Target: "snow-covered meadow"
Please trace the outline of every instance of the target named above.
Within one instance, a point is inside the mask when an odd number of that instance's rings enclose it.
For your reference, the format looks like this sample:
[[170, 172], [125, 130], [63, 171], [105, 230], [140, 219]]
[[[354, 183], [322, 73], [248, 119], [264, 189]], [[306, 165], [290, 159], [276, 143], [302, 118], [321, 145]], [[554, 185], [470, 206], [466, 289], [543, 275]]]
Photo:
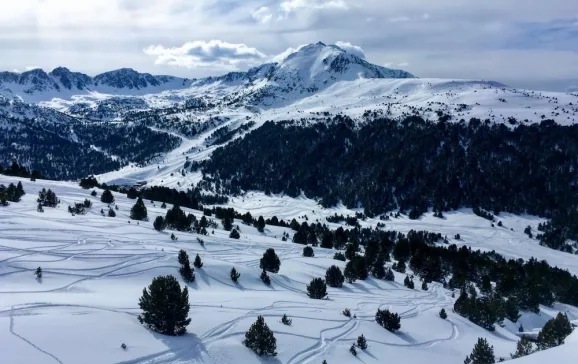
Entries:
[[[403, 275], [396, 273], [396, 283], [372, 279], [329, 289], [329, 300], [309, 300], [305, 288], [312, 278], [325, 276], [325, 271], [331, 264], [344, 268], [344, 263], [333, 259], [334, 251], [315, 248], [315, 258], [302, 257], [303, 246], [280, 240], [284, 231], [292, 235], [289, 229], [267, 226], [264, 233], [235, 221], [241, 227], [241, 240], [228, 239], [228, 232], [219, 228], [205, 237], [194, 234], [175, 233], [179, 241], [171, 241], [170, 231], [159, 233], [152, 228], [152, 220], [165, 212], [160, 202], [145, 201], [150, 222], [129, 221], [128, 213], [135, 201], [114, 193], [119, 209], [116, 218], [101, 216], [100, 210], [108, 207], [72, 182], [33, 181], [0, 175], [0, 184], [22, 181], [26, 194], [20, 203], [0, 208], [0, 343], [2, 363], [462, 363], [479, 337], [485, 337], [494, 346], [496, 357], [509, 359], [509, 354], [515, 352], [519, 325], [508, 322], [491, 333], [452, 312], [452, 292], [433, 282], [428, 291], [411, 290], [403, 286]], [[402, 217], [386, 222], [386, 228], [407, 232], [409, 229], [426, 230], [447, 235], [452, 242], [526, 259], [533, 256], [578, 274], [578, 259], [574, 256], [539, 246], [536, 240], [529, 239], [522, 231], [529, 224], [534, 228], [541, 220], [530, 216], [499, 215], [504, 227], [498, 228], [467, 210], [447, 214], [443, 221], [428, 215], [415, 222]], [[136, 320], [140, 310], [137, 304], [143, 290], [155, 276], [172, 274], [184, 285], [178, 273], [177, 251], [184, 248], [191, 257], [200, 254], [205, 267], [195, 270], [196, 281], [188, 285], [192, 320], [187, 334], [181, 337], [169, 337], [151, 332]], [[229, 203], [239, 211], [251, 211], [252, 215], [287, 219], [307, 214], [310, 220], [321, 219], [334, 213], [353, 213], [344, 209], [323, 210], [311, 200], [248, 194]], [[278, 357], [260, 358], [242, 345], [244, 334], [259, 314], [276, 334]], [[559, 311], [567, 312], [571, 320], [578, 320], [578, 308], [558, 304], [552, 308], [543, 307], [540, 315], [525, 313], [520, 320], [526, 331], [536, 331]], [[267, 248], [274, 248], [282, 261], [279, 274], [270, 274], [272, 282], [270, 288], [260, 281], [259, 259]], [[401, 330], [396, 335], [383, 329], [374, 320], [377, 308], [387, 308], [401, 315]], [[62, 202], [57, 208], [44, 208], [44, 213], [37, 212], [36, 199], [40, 188], [52, 188]], [[92, 199], [93, 206], [86, 215], [72, 216], [66, 211], [69, 205], [86, 199]], [[578, 353], [568, 344], [551, 352], [565, 351], [555, 363], [572, 363]], [[359, 335], [364, 334], [370, 346], [355, 357], [348, 351]], [[228, 271], [234, 266], [241, 274], [239, 284], [232, 283]], [[294, 321], [290, 327], [279, 322], [286, 313]], [[39, 281], [33, 273], [41, 265], [45, 276]], [[357, 317], [347, 318], [341, 314], [346, 307]], [[449, 315], [444, 321], [437, 314], [444, 307]], [[457, 233], [461, 235], [460, 243], [451, 238]], [[529, 356], [519, 363], [534, 363]], [[548, 351], [537, 354], [548, 360]], [[205, 241], [204, 247], [196, 241], [199, 237]], [[373, 219], [362, 223], [376, 225]]]

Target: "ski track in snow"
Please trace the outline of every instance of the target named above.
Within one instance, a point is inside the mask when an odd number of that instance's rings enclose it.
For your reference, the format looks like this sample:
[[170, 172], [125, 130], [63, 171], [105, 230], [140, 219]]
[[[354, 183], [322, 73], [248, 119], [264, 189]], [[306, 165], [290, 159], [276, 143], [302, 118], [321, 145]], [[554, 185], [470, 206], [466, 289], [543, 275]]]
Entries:
[[[115, 193], [117, 218], [103, 217], [97, 212], [106, 205], [72, 183], [44, 181], [32, 182], [22, 179], [26, 193], [22, 201], [0, 209], [0, 321], [9, 319], [9, 335], [26, 343], [31, 351], [7, 352], [10, 356], [38, 361], [34, 355], [43, 355], [39, 363], [82, 364], [116, 363], [135, 364], [203, 363], [220, 364], [257, 362], [256, 358], [242, 343], [246, 331], [258, 316], [263, 316], [277, 338], [278, 357], [269, 362], [286, 364], [317, 363], [325, 359], [330, 363], [378, 363], [385, 358], [403, 358], [406, 363], [421, 363], [420, 351], [427, 350], [428, 360], [461, 363], [479, 337], [487, 337], [499, 356], [505, 356], [515, 350], [517, 328], [514, 323], [491, 334], [451, 312], [454, 298], [438, 283], [430, 284], [428, 291], [406, 289], [401, 283], [406, 274], [396, 274], [396, 282], [381, 281], [371, 278], [328, 290], [327, 300], [312, 300], [307, 297], [306, 286], [313, 277], [324, 277], [326, 267], [336, 264], [343, 270], [345, 263], [331, 259], [336, 251], [315, 248], [315, 258], [302, 258], [303, 246], [279, 240], [284, 232], [293, 233], [288, 229], [268, 226], [263, 235], [248, 225], [242, 225], [242, 239], [228, 239], [229, 232], [219, 229], [205, 238], [205, 247], [197, 243], [197, 235], [177, 232], [178, 242], [170, 241], [170, 230], [160, 233], [151, 229], [154, 217], [167, 211], [146, 202], [150, 222], [128, 222], [128, 212], [135, 201]], [[532, 217], [502, 216], [505, 225], [515, 230], [490, 228], [484, 220], [464, 211], [446, 215], [446, 220], [425, 218], [415, 221], [396, 219], [386, 222], [387, 227], [405, 232], [410, 229], [427, 230], [450, 236], [459, 230], [463, 244], [490, 249], [509, 256], [537, 256], [577, 273], [575, 257], [548, 249], [525, 237], [522, 231], [526, 225], [536, 226], [541, 220]], [[195, 269], [196, 281], [188, 284], [192, 322], [185, 337], [173, 338], [152, 333], [138, 322], [138, 297], [154, 276], [172, 274], [178, 277], [177, 252], [184, 248], [193, 258], [198, 252], [206, 264], [202, 269]], [[269, 206], [270, 214], [286, 219], [314, 213], [315, 219], [345, 211], [339, 208], [325, 211], [306, 200], [271, 197], [269, 201], [258, 194], [247, 197], [238, 209], [248, 211], [262, 203]], [[259, 279], [261, 254], [272, 246], [282, 260], [279, 274], [270, 274], [271, 286], [264, 285]], [[376, 309], [389, 309], [401, 315], [402, 329], [394, 335], [375, 323]], [[45, 208], [44, 214], [36, 211], [36, 195], [42, 187], [53, 188], [62, 202], [58, 208]], [[541, 316], [525, 314], [521, 321], [529, 331], [537, 329], [557, 310], [548, 307]], [[84, 216], [72, 216], [66, 212], [67, 204], [81, 201], [90, 198], [95, 206]], [[370, 345], [367, 351], [360, 350], [357, 359], [348, 353], [349, 347], [362, 332]], [[63, 327], [87, 319], [84, 334]], [[237, 285], [230, 280], [229, 271], [233, 265], [242, 275]], [[287, 327], [279, 322], [284, 313], [294, 321]], [[578, 319], [578, 309], [562, 306], [574, 319]], [[40, 265], [45, 275], [39, 280], [34, 279], [34, 271]], [[0, 176], [0, 184], [18, 182], [16, 178]], [[449, 317], [444, 321], [437, 316], [440, 308], [445, 308]], [[356, 319], [341, 315], [344, 308], [350, 308]], [[81, 336], [97, 337], [84, 347]], [[46, 340], [56, 331], [62, 341]], [[367, 226], [375, 224], [376, 220], [369, 219], [361, 223]], [[127, 343], [128, 350], [119, 349], [121, 341]], [[0, 341], [10, 340], [0, 332]], [[18, 318], [18, 333], [14, 328]], [[67, 349], [79, 345], [82, 349]]]

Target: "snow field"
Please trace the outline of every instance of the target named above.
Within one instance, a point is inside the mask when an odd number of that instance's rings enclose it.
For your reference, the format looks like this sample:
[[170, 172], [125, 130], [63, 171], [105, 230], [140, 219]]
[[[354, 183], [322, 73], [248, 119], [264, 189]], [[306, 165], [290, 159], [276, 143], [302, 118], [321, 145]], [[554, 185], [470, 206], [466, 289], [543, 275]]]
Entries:
[[[371, 279], [328, 289], [329, 300], [310, 300], [306, 294], [306, 286], [314, 277], [324, 277], [326, 268], [335, 264], [343, 270], [345, 263], [331, 259], [335, 251], [315, 248], [315, 258], [301, 257], [303, 246], [279, 240], [286, 229], [267, 226], [263, 234], [236, 221], [241, 228], [241, 239], [233, 240], [220, 228], [208, 236], [175, 232], [178, 242], [170, 241], [170, 230], [160, 233], [151, 228], [154, 217], [166, 214], [158, 202], [145, 201], [150, 222], [129, 221], [128, 214], [135, 201], [113, 192], [119, 209], [115, 218], [101, 216], [99, 209], [108, 207], [100, 201], [101, 189], [96, 197], [72, 183], [22, 179], [0, 176], [0, 184], [22, 181], [26, 194], [21, 202], [0, 209], [0, 339], [4, 363], [99, 363], [322, 363], [382, 363], [388, 361], [408, 363], [462, 363], [479, 337], [486, 337], [495, 349], [497, 358], [515, 352], [517, 325], [506, 320], [506, 326], [489, 332], [452, 313], [453, 300], [450, 292], [436, 283], [430, 285], [429, 291], [409, 290], [401, 283], [406, 275], [396, 274], [396, 283]], [[526, 225], [536, 226], [540, 219], [506, 215], [500, 217], [507, 229], [491, 228], [488, 222], [462, 209], [441, 220], [430, 216], [414, 221], [403, 218], [386, 221], [386, 227], [406, 232], [410, 229], [427, 230], [449, 235], [461, 233], [462, 243], [477, 248], [492, 249], [509, 256], [546, 258], [551, 264], [578, 272], [575, 256], [541, 247], [522, 233]], [[185, 248], [192, 260], [198, 252], [204, 263], [203, 269], [195, 269], [196, 281], [188, 285], [192, 321], [183, 337], [169, 337], [154, 333], [138, 323], [138, 299], [155, 276], [171, 274], [179, 279], [177, 253]], [[310, 200], [256, 195], [233, 199], [230, 205], [241, 211], [250, 211], [255, 216], [290, 218], [307, 215], [310, 221], [336, 212], [353, 213], [344, 209], [322, 210]], [[277, 358], [259, 358], [241, 344], [245, 334], [258, 315], [262, 315], [277, 338]], [[560, 310], [568, 312], [572, 320], [578, 319], [578, 308], [558, 305], [553, 308], [543, 308], [541, 315], [525, 313], [521, 321], [528, 332], [537, 329]], [[260, 281], [259, 261], [266, 248], [274, 248], [281, 260], [280, 274], [270, 274], [272, 283], [269, 288]], [[387, 308], [402, 315], [401, 330], [393, 335], [374, 322], [377, 308]], [[56, 209], [46, 207], [44, 214], [36, 211], [37, 193], [43, 187], [53, 189], [62, 202]], [[84, 216], [71, 216], [66, 210], [68, 205], [86, 199], [93, 201], [93, 207]], [[361, 333], [367, 338], [369, 348], [354, 357], [347, 350]], [[229, 272], [233, 265], [241, 274], [239, 285], [230, 281]], [[280, 323], [283, 313], [294, 319], [291, 327]], [[42, 266], [44, 277], [38, 281], [33, 274], [37, 266]], [[357, 318], [347, 318], [340, 313], [348, 307]], [[439, 319], [438, 312], [443, 307], [448, 313], [448, 320]], [[197, 236], [205, 241], [204, 247], [197, 243]], [[121, 343], [127, 343], [127, 351], [120, 348]], [[376, 224], [370, 219], [362, 224]]]

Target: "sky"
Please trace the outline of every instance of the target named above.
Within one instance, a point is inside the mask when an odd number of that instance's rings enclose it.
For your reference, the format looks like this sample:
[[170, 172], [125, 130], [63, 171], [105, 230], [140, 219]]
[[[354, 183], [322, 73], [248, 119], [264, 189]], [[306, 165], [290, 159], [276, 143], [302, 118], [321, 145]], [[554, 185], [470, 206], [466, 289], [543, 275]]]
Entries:
[[420, 77], [481, 79], [498, 81], [513, 87], [560, 91], [578, 91], [578, 0], [483, 0], [158, 0], [0, 0], [0, 70], [23, 71], [33, 68], [51, 69], [61, 66], [92, 75], [111, 70], [126, 67], [155, 74], [167, 74], [191, 78], [218, 75], [281, 59], [283, 55], [305, 44], [321, 41], [327, 44], [337, 44], [379, 65], [406, 70]]

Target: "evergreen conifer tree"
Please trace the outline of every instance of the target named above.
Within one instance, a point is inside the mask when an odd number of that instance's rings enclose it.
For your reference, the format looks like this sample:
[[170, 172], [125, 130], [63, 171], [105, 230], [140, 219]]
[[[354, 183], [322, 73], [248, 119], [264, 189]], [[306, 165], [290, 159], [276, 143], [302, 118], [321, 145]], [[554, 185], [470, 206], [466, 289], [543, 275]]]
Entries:
[[346, 260], [346, 258], [344, 254], [340, 252], [336, 252], [334, 255], [333, 259], [345, 262]]
[[259, 232], [264, 232], [264, 229], [266, 225], [265, 222], [264, 218], [261, 216], [259, 216], [256, 226]]
[[239, 233], [236, 229], [232, 229], [230, 234], [229, 237], [229, 238], [238, 239], [240, 238], [240, 234]]
[[178, 254], [178, 261], [180, 265], [184, 265], [189, 262], [189, 258], [187, 253], [185, 250], [181, 249]]
[[292, 320], [288, 318], [286, 314], [284, 314], [281, 320], [281, 322], [285, 325], [290, 326], [292, 322]]
[[355, 347], [355, 344], [351, 344], [353, 345], [349, 348], [351, 349], [349, 350], [352, 355], [357, 356], [357, 351]]
[[495, 359], [493, 347], [489, 345], [485, 338], [479, 338], [472, 352], [466, 359], [463, 364], [495, 364]]
[[391, 268], [389, 268], [386, 273], [384, 279], [388, 281], [395, 281], [395, 276]]
[[276, 356], [276, 339], [264, 320], [263, 316], [258, 316], [257, 320], [245, 334], [245, 339], [243, 343], [246, 347], [254, 351], [258, 356]]
[[363, 350], [367, 349], [367, 342], [363, 334], [359, 336], [357, 340], [357, 347], [358, 347]]
[[307, 246], [303, 248], [303, 256], [306, 257], [314, 257], [314, 251], [312, 247], [308, 246]]
[[401, 328], [400, 320], [400, 316], [396, 313], [391, 313], [389, 310], [385, 309], [384, 310], [378, 309], [376, 313], [375, 319], [378, 324], [383, 327], [389, 331], [394, 332]]
[[384, 279], [386, 276], [385, 263], [382, 259], [378, 258], [373, 264], [372, 269], [372, 275], [378, 279]]
[[404, 286], [405, 286], [411, 289], [414, 289], [414, 283], [412, 278], [409, 277], [411, 276], [406, 275], [406, 278], [404, 280]]
[[533, 343], [529, 339], [524, 336], [518, 341], [516, 351], [515, 353], [510, 355], [512, 359], [514, 359], [529, 355], [533, 353], [534, 352]]
[[427, 291], [428, 289], [427, 282], [424, 280], [423, 279], [422, 286], [422, 290]]
[[143, 289], [143, 294], [139, 301], [139, 305], [143, 312], [138, 318], [141, 324], [145, 324], [152, 330], [167, 335], [180, 335], [186, 333], [186, 328], [192, 319], [187, 318], [190, 307], [188, 300], [188, 290], [186, 286], [182, 291], [176, 278], [170, 276], [161, 276], [154, 278], [151, 284], [148, 288]]
[[537, 346], [539, 350], [545, 350], [563, 344], [566, 337], [572, 333], [573, 329], [571, 324], [566, 314], [558, 313], [557, 317], [548, 321], [544, 326], [540, 332], [537, 339]]
[[274, 249], [272, 248], [268, 248], [270, 249], [267, 249], [260, 261], [260, 268], [269, 272], [276, 273], [279, 271], [281, 263], [279, 258], [276, 254]]
[[142, 198], [138, 197], [137, 201], [133, 207], [131, 209], [130, 214], [130, 218], [134, 220], [145, 221], [148, 219], [147, 216], [147, 210]]
[[116, 215], [115, 211], [111, 208], [109, 208], [108, 212], [108, 216], [111, 217], [116, 217]]
[[322, 299], [326, 297], [327, 295], [327, 287], [325, 281], [321, 278], [314, 278], [307, 287], [308, 296], [313, 299]]
[[358, 278], [356, 269], [355, 268], [354, 261], [350, 260], [351, 261], [348, 261], [343, 272], [344, 276], [348, 283], [354, 283], [357, 279]]
[[326, 283], [331, 287], [337, 288], [342, 286], [345, 279], [339, 267], [332, 265], [332, 266], [328, 268], [326, 272], [325, 279]]
[[237, 272], [235, 268], [234, 267], [231, 269], [230, 276], [233, 282], [237, 283], [239, 278], [241, 274]]
[[109, 188], [105, 189], [101, 195], [101, 202], [108, 204], [110, 204], [114, 202], [114, 197]]
[[165, 219], [161, 216], [157, 216], [154, 221], [153, 224], [154, 229], [157, 231], [162, 231], [166, 228], [166, 224]]
[[38, 267], [35, 272], [36, 277], [39, 279], [41, 279], [43, 277], [43, 273], [41, 267]]
[[195, 279], [194, 270], [190, 265], [189, 261], [187, 260], [181, 267], [179, 271], [183, 280], [188, 283], [194, 282]]
[[439, 314], [440, 318], [445, 319], [443, 320], [447, 319], [447, 314], [444, 308], [442, 308]]
[[197, 254], [194, 261], [194, 267], [198, 269], [202, 268], [203, 266], [202, 260], [201, 259], [199, 255], [200, 254]]

